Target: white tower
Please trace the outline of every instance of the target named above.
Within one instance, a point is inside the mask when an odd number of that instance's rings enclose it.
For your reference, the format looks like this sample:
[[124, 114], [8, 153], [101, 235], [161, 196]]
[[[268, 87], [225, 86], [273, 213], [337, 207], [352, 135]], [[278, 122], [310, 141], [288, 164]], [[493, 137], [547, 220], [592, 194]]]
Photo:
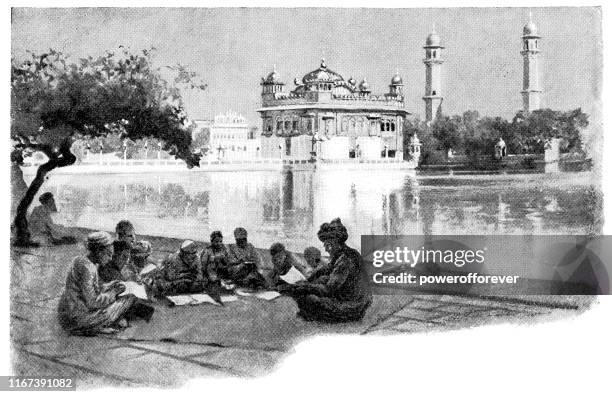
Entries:
[[521, 91], [523, 102], [523, 111], [526, 113], [539, 109], [541, 105], [540, 100], [542, 89], [540, 85], [540, 60], [539, 39], [542, 37], [538, 35], [536, 24], [534, 24], [530, 12], [529, 17], [529, 22], [524, 26], [522, 39], [523, 43], [523, 48], [521, 52], [523, 56], [523, 90]]
[[425, 58], [423, 61], [426, 67], [426, 78], [425, 95], [422, 97], [425, 102], [425, 119], [428, 123], [433, 120], [440, 109], [443, 100], [442, 93], [442, 67], [443, 61], [441, 57], [441, 51], [444, 47], [440, 46], [440, 38], [435, 31], [435, 25], [432, 31], [428, 36], [426, 40], [426, 44], [423, 48], [425, 49]]

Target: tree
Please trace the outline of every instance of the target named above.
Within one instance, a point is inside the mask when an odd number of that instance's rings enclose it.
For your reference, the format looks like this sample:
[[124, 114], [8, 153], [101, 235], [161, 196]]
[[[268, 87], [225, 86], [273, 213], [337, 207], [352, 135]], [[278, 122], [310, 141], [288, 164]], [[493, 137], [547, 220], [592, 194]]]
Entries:
[[588, 126], [588, 115], [583, 112], [580, 108], [568, 111], [557, 111], [549, 109], [536, 110], [527, 114], [520, 112], [514, 117], [512, 124], [515, 133], [519, 138], [526, 151], [533, 152], [543, 152], [546, 145], [554, 138], [561, 139], [561, 150], [564, 152], [582, 152], [582, 141], [580, 131]]
[[449, 149], [454, 149], [456, 150], [461, 147], [462, 143], [461, 128], [462, 118], [458, 116], [449, 117], [449, 116], [442, 115], [436, 119], [432, 125], [432, 134], [440, 143], [446, 153], [448, 153]]
[[15, 244], [26, 245], [31, 244], [27, 221], [27, 211], [49, 171], [74, 164], [77, 158], [71, 151], [72, 144], [79, 139], [91, 139], [115, 135], [135, 141], [146, 138], [158, 138], [163, 144], [163, 149], [176, 158], [184, 160], [188, 168], [199, 165], [200, 155], [191, 151], [191, 134], [183, 107], [179, 89], [183, 87], [203, 90], [207, 86], [197, 81], [197, 76], [180, 65], [167, 68], [174, 76], [171, 84], [162, 77], [162, 69], [153, 67], [150, 50], [135, 54], [121, 47], [118, 53], [109, 52], [95, 59], [90, 57], [74, 62], [60, 52], [52, 50], [39, 55], [30, 52], [31, 58], [21, 62], [13, 58], [11, 66], [11, 137], [13, 142], [11, 158], [19, 162], [36, 152], [43, 152], [49, 160], [38, 168], [36, 175], [20, 202], [14, 219], [15, 235]]

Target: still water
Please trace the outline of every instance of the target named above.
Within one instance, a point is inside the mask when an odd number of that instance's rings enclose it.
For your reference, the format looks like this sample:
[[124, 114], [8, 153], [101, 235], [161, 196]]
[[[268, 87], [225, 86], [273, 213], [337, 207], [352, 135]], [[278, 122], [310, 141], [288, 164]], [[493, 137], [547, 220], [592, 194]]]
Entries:
[[67, 225], [109, 230], [121, 219], [130, 219], [140, 234], [185, 238], [207, 241], [212, 230], [222, 230], [226, 242], [233, 242], [232, 230], [241, 225], [249, 231], [249, 239], [258, 247], [268, 247], [278, 240], [296, 252], [310, 245], [320, 246], [315, 234], [322, 223], [339, 216], [350, 232], [349, 245], [359, 248], [361, 234], [570, 234], [601, 233], [602, 198], [596, 179], [589, 173], [505, 175], [426, 175], [408, 171], [295, 171], [208, 172], [200, 171], [151, 174], [51, 175], [40, 192], [51, 191], [56, 195], [59, 211], [58, 221]]

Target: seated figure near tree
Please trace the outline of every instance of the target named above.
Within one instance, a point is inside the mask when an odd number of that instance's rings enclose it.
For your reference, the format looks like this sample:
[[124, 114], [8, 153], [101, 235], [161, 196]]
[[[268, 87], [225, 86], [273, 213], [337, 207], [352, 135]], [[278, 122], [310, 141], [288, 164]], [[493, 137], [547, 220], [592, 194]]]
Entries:
[[58, 308], [59, 322], [63, 329], [75, 335], [94, 335], [98, 333], [110, 333], [115, 332], [120, 328], [128, 326], [127, 319], [133, 316], [142, 316], [148, 321], [153, 313], [153, 308], [140, 304], [134, 295], [118, 296], [125, 289], [117, 280], [107, 284], [100, 284], [98, 274], [98, 267], [108, 264], [113, 255], [112, 237], [108, 233], [100, 231], [92, 233], [87, 237], [87, 246], [88, 254], [74, 259], [66, 280], [65, 288], [61, 296]]
[[329, 223], [321, 225], [318, 236], [331, 258], [329, 264], [319, 267], [311, 276], [309, 281], [278, 287], [279, 291], [288, 295], [295, 299], [299, 309], [298, 315], [306, 320], [328, 322], [340, 322], [357, 321], [362, 319], [371, 303], [372, 297], [366, 271], [360, 253], [346, 245], [348, 234], [347, 230], [338, 217]]
[[154, 294], [163, 296], [203, 292], [207, 282], [198, 257], [198, 249], [196, 243], [190, 240], [185, 240], [178, 251], [168, 256], [163, 262], [152, 283], [152, 287]]
[[51, 215], [58, 212], [53, 194], [49, 192], [45, 192], [38, 198], [41, 204], [33, 209], [28, 221], [29, 228], [33, 241], [38, 244], [43, 245], [74, 244], [77, 240], [75, 237], [67, 234], [63, 227], [54, 223]]

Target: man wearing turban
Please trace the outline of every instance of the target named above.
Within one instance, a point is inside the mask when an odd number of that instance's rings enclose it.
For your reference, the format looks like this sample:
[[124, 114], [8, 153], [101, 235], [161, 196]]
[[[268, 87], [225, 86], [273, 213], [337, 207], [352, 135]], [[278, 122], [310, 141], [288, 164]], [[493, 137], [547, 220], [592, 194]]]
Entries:
[[330, 256], [329, 264], [318, 267], [310, 276], [308, 281], [280, 287], [279, 290], [294, 298], [299, 308], [298, 315], [305, 320], [327, 322], [345, 322], [361, 320], [372, 301], [372, 297], [363, 261], [359, 252], [347, 246], [348, 233], [346, 228], [338, 217], [329, 223], [322, 224], [317, 236]]
[[59, 321], [61, 326], [71, 334], [80, 335], [94, 335], [100, 333], [112, 333], [123, 327], [127, 326], [127, 318], [138, 316], [149, 320], [153, 313], [154, 309], [138, 302], [137, 298], [133, 295], [118, 296], [125, 288], [117, 281], [102, 285], [99, 283], [98, 268], [108, 264], [113, 255], [113, 238], [106, 232], [101, 231], [89, 234], [87, 240], [88, 255], [76, 257], [66, 278], [65, 289], [62, 294], [58, 308]]
[[163, 261], [160, 269], [153, 282], [153, 288], [155, 295], [161, 296], [182, 294], [197, 293], [202, 293], [207, 282], [198, 256], [198, 247], [196, 243], [190, 240], [185, 240], [178, 251], [170, 255]]

